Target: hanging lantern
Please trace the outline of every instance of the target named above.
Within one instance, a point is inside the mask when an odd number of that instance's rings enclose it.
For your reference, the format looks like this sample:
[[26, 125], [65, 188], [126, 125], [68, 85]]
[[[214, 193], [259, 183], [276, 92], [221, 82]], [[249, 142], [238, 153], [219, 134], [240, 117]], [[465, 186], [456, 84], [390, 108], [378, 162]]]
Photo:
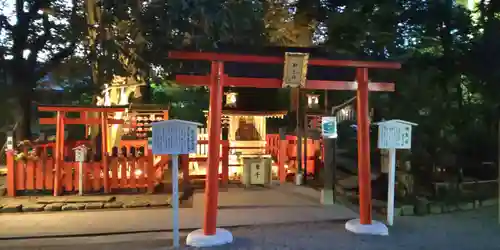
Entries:
[[228, 107], [236, 107], [237, 97], [238, 93], [232, 92], [229, 92], [225, 93], [226, 97], [226, 101], [225, 106]]
[[306, 94], [307, 98], [308, 108], [314, 109], [319, 108], [319, 95], [315, 94]]

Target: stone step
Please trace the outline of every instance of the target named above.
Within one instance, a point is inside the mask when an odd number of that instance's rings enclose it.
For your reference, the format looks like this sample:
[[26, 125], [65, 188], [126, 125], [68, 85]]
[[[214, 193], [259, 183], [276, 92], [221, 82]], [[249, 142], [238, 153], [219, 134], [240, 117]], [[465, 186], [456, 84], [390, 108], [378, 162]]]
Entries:
[[65, 203], [105, 203], [114, 201], [117, 198], [114, 196], [73, 196], [69, 197], [39, 197], [36, 199], [36, 203], [41, 204]]

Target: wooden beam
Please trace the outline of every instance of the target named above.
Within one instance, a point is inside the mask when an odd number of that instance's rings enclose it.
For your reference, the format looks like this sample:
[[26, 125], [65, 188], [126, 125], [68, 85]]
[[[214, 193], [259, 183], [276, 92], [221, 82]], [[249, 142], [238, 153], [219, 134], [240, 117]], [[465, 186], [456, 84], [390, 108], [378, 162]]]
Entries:
[[[282, 80], [279, 79], [265, 78], [231, 77], [226, 75], [224, 77], [224, 86], [243, 87], [268, 88], [281, 88], [282, 84]], [[357, 90], [357, 84], [353, 81], [337, 81], [315, 80], [307, 80], [305, 89], [339, 90], [348, 90], [353, 91]], [[209, 76], [181, 75], [177, 75], [175, 80], [180, 83], [191, 86], [204, 86], [208, 84]], [[370, 82], [369, 87], [369, 91], [382, 92], [395, 92], [395, 83], [375, 82]]]
[[[198, 60], [213, 61], [234, 62], [251, 63], [274, 64], [284, 64], [284, 57], [272, 56], [243, 55], [239, 54], [232, 54], [208, 52], [192, 52], [174, 51], [170, 51], [167, 56], [172, 59], [187, 60]], [[395, 62], [360, 61], [350, 60], [341, 60], [319, 59], [310, 58], [307, 65], [319, 66], [340, 67], [369, 68], [392, 69], [401, 69], [401, 63]]]
[[[97, 124], [95, 125], [101, 124], [101, 119], [99, 118], [65, 118], [65, 124], [68, 125], [81, 125], [86, 124], [84, 125], [91, 124]], [[52, 125], [56, 124], [57, 120], [57, 118], [40, 118], [39, 120], [39, 124], [46, 125]], [[124, 124], [124, 120], [112, 119], [108, 119], [108, 124]]]
[[[335, 81], [313, 80], [308, 80], [306, 84], [306, 89], [339, 90], [346, 90], [357, 91], [357, 83], [353, 81]], [[395, 83], [377, 82], [370, 82], [368, 88], [369, 86], [369, 91], [378, 92], [395, 92]]]
[[311, 59], [308, 61], [308, 65], [320, 66], [337, 67], [343, 67], [364, 68], [368, 68], [389, 69], [400, 69], [402, 64], [395, 62], [388, 62], [366, 61], [343, 60], [314, 59]]
[[198, 60], [213, 61], [236, 62], [261, 63], [272, 64], [280, 64], [284, 63], [284, 57], [259, 56], [253, 55], [248, 55], [228, 54], [208, 52], [195, 52], [173, 51], [168, 52], [168, 57], [172, 59], [189, 60]]

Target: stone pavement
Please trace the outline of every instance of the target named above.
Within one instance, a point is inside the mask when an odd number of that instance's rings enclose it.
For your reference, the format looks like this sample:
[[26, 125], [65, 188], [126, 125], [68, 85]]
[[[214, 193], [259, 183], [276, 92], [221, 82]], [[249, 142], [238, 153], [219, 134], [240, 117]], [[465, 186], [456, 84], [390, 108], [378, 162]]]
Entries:
[[[92, 235], [135, 232], [171, 231], [171, 209], [160, 209], [113, 210], [75, 211], [52, 213], [48, 212], [38, 213], [8, 214], [0, 214], [0, 239], [79, 235]], [[219, 201], [218, 226], [225, 227], [300, 222], [310, 222], [340, 220], [345, 221], [358, 215], [342, 205], [323, 206], [319, 204], [319, 194], [309, 189], [289, 186], [267, 189], [252, 190], [232, 189], [219, 193]], [[202, 226], [204, 193], [196, 193], [193, 199], [194, 208], [186, 208], [180, 209], [180, 225], [182, 229], [191, 230]]]
[[[156, 194], [152, 195], [138, 194], [132, 194], [128, 195], [104, 195], [82, 196], [60, 196], [56, 197], [50, 196], [30, 196], [8, 197], [0, 197], [0, 213], [34, 212], [53, 211], [51, 212], [60, 211], [85, 210], [106, 209], [132, 208], [155, 207], [169, 207], [171, 195], [165, 194]], [[192, 207], [192, 202], [188, 200], [181, 203], [181, 207]]]
[[[487, 207], [478, 210], [421, 217], [399, 217], [395, 222], [395, 226], [391, 228], [389, 236], [361, 236], [352, 234], [344, 229], [344, 223], [338, 222], [325, 222], [273, 225], [265, 225], [235, 228], [229, 229], [235, 237], [235, 242], [231, 245], [215, 248], [207, 248], [217, 250], [271, 249], [296, 250], [300, 249], [311, 250], [433, 250], [500, 250], [500, 227], [497, 221], [497, 208]], [[13, 241], [0, 241], [0, 249], [19, 250], [23, 249], [56, 250], [70, 249], [75, 250], [163, 250], [170, 249], [171, 244], [168, 233], [151, 233], [145, 234], [127, 235], [129, 241], [105, 241], [103, 237], [63, 239], [26, 240], [20, 241], [18, 245], [12, 244]], [[74, 243], [68, 248], [70, 242]]]

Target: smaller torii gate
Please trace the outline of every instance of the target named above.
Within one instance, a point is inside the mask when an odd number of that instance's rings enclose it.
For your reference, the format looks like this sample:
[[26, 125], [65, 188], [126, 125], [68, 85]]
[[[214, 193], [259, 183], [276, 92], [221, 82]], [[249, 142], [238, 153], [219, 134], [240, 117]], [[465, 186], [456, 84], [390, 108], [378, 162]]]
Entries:
[[[102, 147], [101, 151], [103, 166], [103, 172], [108, 173], [109, 171], [107, 158], [108, 124], [123, 124], [123, 120], [108, 119], [108, 113], [119, 112], [124, 112], [128, 106], [118, 106], [112, 107], [88, 105], [87, 106], [63, 105], [42, 105], [38, 104], [38, 110], [41, 112], [55, 112], [57, 117], [51, 118], [40, 118], [38, 123], [48, 125], [56, 125], [55, 161], [54, 193], [54, 197], [60, 195], [62, 191], [61, 178], [61, 169], [64, 159], [64, 137], [65, 125], [73, 125], [77, 124], [84, 125], [100, 125], [102, 130]], [[109, 177], [105, 173], [104, 177], [104, 189], [105, 193], [110, 193]], [[66, 117], [66, 113], [80, 113], [80, 118], [70, 118]], [[101, 116], [98, 118], [92, 118], [88, 116], [88, 112], [97, 112]]]
[[[208, 243], [204, 246], [228, 243], [222, 239], [213, 241], [221, 233], [220, 238], [229, 233], [221, 230], [216, 230], [217, 207], [218, 201], [218, 177], [220, 134], [221, 130], [220, 123], [222, 108], [223, 86], [266, 88], [282, 88], [283, 79], [251, 78], [231, 77], [224, 73], [224, 62], [256, 63], [261, 64], [285, 64], [285, 58], [277, 56], [242, 55], [208, 52], [192, 52], [172, 51], [168, 53], [170, 59], [211, 61], [211, 70], [209, 76], [198, 76], [178, 75], [176, 81], [190, 85], [208, 85], [210, 90], [209, 127], [209, 166], [207, 171], [205, 195], [205, 212], [202, 235], [197, 231], [193, 232], [193, 240]], [[356, 68], [356, 81], [345, 81], [307, 80], [304, 89], [357, 90], [358, 157], [358, 161], [360, 217], [360, 221], [352, 221], [362, 227], [368, 227], [372, 225], [370, 153], [368, 91], [394, 91], [394, 83], [369, 83], [368, 74], [368, 69], [400, 69], [402, 64], [394, 62], [370, 62], [346, 60], [332, 60], [311, 58], [306, 65], [332, 67], [347, 67]]]

